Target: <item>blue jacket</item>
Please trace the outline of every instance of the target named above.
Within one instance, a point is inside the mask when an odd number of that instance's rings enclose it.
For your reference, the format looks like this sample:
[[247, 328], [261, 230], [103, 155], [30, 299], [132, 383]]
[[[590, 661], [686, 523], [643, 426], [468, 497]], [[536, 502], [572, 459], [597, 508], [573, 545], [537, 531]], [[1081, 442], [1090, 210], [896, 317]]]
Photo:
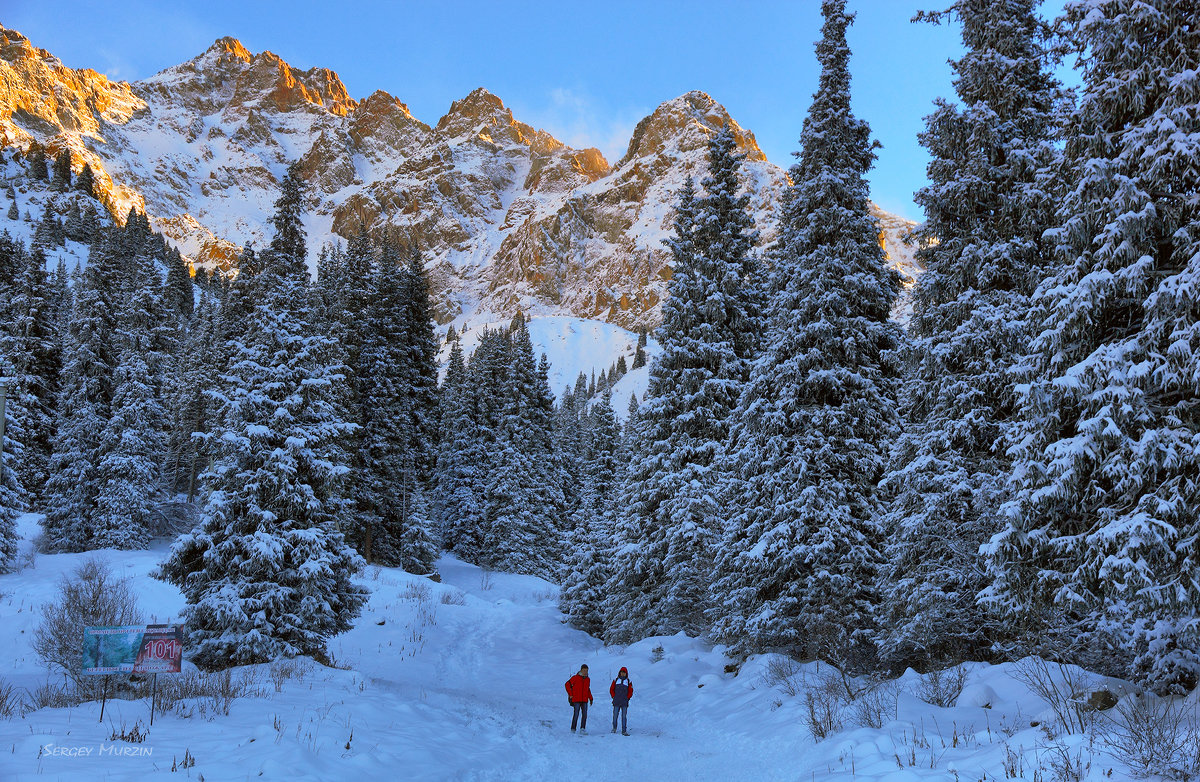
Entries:
[[632, 695], [633, 689], [631, 681], [626, 677], [614, 679], [610, 687], [610, 693], [614, 706], [627, 706]]

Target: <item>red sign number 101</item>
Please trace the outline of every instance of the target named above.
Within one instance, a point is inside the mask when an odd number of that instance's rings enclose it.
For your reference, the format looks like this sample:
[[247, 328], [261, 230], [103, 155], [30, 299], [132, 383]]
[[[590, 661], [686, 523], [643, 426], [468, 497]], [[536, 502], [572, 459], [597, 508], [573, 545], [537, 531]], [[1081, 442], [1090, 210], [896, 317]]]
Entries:
[[148, 645], [148, 656], [153, 659], [165, 660], [169, 660], [174, 658], [176, 654], [176, 641], [172, 640], [155, 640]]

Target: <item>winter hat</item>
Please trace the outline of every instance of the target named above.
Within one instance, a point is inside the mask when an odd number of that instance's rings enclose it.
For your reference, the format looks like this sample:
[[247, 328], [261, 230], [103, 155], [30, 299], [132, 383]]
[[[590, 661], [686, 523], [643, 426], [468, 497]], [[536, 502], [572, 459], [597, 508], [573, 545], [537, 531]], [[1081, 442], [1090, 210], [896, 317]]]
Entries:
[[619, 672], [619, 676], [623, 676], [621, 677], [627, 676], [628, 672], [626, 667], [622, 667]]

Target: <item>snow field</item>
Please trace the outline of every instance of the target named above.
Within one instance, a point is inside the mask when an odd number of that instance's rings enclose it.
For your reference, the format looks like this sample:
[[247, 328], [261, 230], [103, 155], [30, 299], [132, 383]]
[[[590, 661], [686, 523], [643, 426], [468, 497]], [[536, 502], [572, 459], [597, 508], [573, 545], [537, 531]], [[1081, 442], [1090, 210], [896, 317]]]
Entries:
[[[0, 721], [0, 780], [143, 779], [169, 773], [173, 762], [194, 756], [189, 778], [327, 780], [385, 777], [412, 780], [543, 780], [581, 774], [607, 779], [708, 780], [1046, 780], [1058, 746], [1091, 764], [1084, 779], [1128, 779], [1128, 770], [1087, 736], [1051, 738], [1043, 727], [1053, 717], [1042, 702], [1012, 677], [1012, 665], [970, 665], [965, 688], [955, 707], [938, 708], [916, 698], [922, 678], [911, 670], [898, 680], [895, 719], [889, 713], [878, 728], [863, 727], [847, 712], [844, 729], [816, 743], [805, 726], [805, 693], [818, 687], [824, 665], [791, 663], [776, 654], [751, 657], [734, 674], [722, 649], [680, 634], [612, 648], [562, 623], [556, 586], [539, 578], [488, 572], [449, 557], [439, 561], [442, 584], [395, 569], [370, 567], [359, 578], [371, 591], [371, 600], [352, 630], [330, 642], [331, 668], [307, 660], [234, 668], [234, 677], [250, 679], [255, 693], [233, 701], [227, 717], [198, 700], [157, 715], [144, 744], [111, 741], [112, 732], [148, 724], [149, 702], [110, 699], [101, 725], [98, 703], [42, 710]], [[41, 555], [19, 573], [0, 576], [0, 682], [31, 690], [51, 679], [30, 646], [40, 607], [55, 598], [58, 580], [93, 554]], [[131, 578], [147, 621], [176, 619], [184, 601], [175, 587], [148, 577], [167, 550], [168, 541], [159, 541], [147, 552], [100, 551], [116, 573]], [[590, 666], [594, 699], [586, 737], [571, 734], [564, 683], [584, 662]], [[612, 736], [608, 684], [622, 666], [628, 667], [636, 690], [628, 712], [631, 737]], [[25, 552], [37, 530], [37, 516], [20, 518]], [[1124, 692], [1120, 682], [1105, 682], [1115, 692]]]

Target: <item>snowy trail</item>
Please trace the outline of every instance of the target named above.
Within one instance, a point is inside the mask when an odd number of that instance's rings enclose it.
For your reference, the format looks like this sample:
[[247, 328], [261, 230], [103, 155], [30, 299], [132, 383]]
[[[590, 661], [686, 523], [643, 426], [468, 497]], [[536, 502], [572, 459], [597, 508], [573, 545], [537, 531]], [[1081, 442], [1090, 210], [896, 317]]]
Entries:
[[[439, 563], [442, 584], [393, 569], [369, 568], [361, 577], [372, 597], [352, 630], [330, 642], [335, 669], [301, 659], [299, 674], [273, 685], [269, 666], [246, 666], [237, 675], [254, 677], [256, 691], [234, 701], [227, 714], [215, 713], [205, 697], [188, 701], [191, 717], [170, 709], [158, 715], [141, 745], [112, 740], [113, 731], [148, 722], [149, 702], [110, 699], [101, 725], [98, 703], [37, 710], [22, 717], [0, 718], [0, 782], [46, 780], [140, 780], [165, 774], [167, 779], [311, 781], [386, 779], [421, 780], [544, 780], [574, 778], [680, 780], [932, 780], [1003, 779], [1014, 762], [1023, 770], [1017, 778], [1047, 779], [1046, 707], [1012, 679], [1009, 666], [976, 666], [957, 707], [934, 707], [912, 695], [920, 677], [906, 673], [893, 718], [876, 729], [857, 727], [849, 715], [842, 730], [815, 743], [804, 726], [804, 692], [768, 676], [769, 654], [745, 661], [737, 674], [726, 673], [723, 651], [682, 635], [647, 639], [626, 647], [608, 647], [563, 623], [555, 586], [538, 578], [484, 572], [447, 557]], [[91, 555], [51, 555], [17, 573], [0, 576], [0, 696], [6, 684], [19, 694], [53, 682], [30, 646], [42, 605], [54, 599], [58, 580]], [[149, 576], [166, 553], [166, 541], [147, 552], [102, 552], [117, 573], [130, 577], [147, 619], [175, 619], [185, 604], [178, 590]], [[594, 700], [587, 736], [572, 735], [564, 682], [583, 662], [592, 670]], [[628, 667], [636, 689], [629, 711], [630, 737], [612, 735], [608, 684], [622, 665]], [[1119, 763], [1084, 744], [1082, 735], [1062, 739], [1094, 759], [1090, 780], [1121, 778]], [[20, 519], [25, 550], [37, 528], [34, 516]], [[187, 754], [196, 765], [170, 772]]]
[[[285, 681], [276, 693], [264, 665], [243, 669], [257, 678], [261, 696], [237, 699], [229, 714], [206, 718], [159, 713], [144, 746], [111, 742], [112, 730], [148, 721], [148, 702], [110, 699], [101, 725], [98, 703], [38, 711], [0, 724], [0, 779], [142, 779], [147, 773], [166, 772], [187, 753], [197, 759], [189, 774], [210, 780], [241, 779], [331, 780], [386, 775], [403, 768], [403, 779], [540, 780], [587, 772], [618, 778], [771, 780], [791, 777], [778, 737], [754, 738], [727, 718], [720, 704], [697, 704], [698, 684], [720, 677], [724, 658], [690, 638], [655, 639], [626, 648], [610, 648], [562, 623], [555, 586], [540, 579], [483, 571], [449, 557], [440, 562], [443, 584], [392, 569], [369, 568], [362, 579], [373, 595], [353, 630], [331, 641], [330, 651], [342, 670], [306, 663], [304, 676]], [[91, 555], [38, 556], [33, 567], [0, 578], [0, 629], [6, 650], [0, 658], [0, 682], [31, 691], [51, 680], [29, 645], [42, 605], [54, 599], [58, 581]], [[117, 572], [132, 579], [147, 617], [162, 621], [177, 617], [184, 603], [176, 588], [148, 577], [166, 552], [163, 540], [148, 552], [99, 552]], [[592, 668], [594, 697], [587, 736], [572, 735], [563, 682], [585, 662]], [[612, 735], [608, 683], [622, 665], [629, 667], [637, 689], [629, 714], [631, 736]], [[26, 550], [38, 528], [32, 516], [20, 520]], [[111, 747], [150, 752], [140, 757], [112, 757]], [[665, 645], [662, 661], [651, 663], [651, 648]]]
[[[777, 741], [752, 740], [722, 724], [720, 707], [698, 713], [682, 691], [684, 682], [670, 680], [670, 663], [650, 663], [650, 645], [642, 644], [623, 653], [563, 624], [553, 587], [540, 579], [491, 573], [492, 588], [481, 587], [481, 570], [447, 558], [440, 563], [443, 585], [430, 585], [444, 594], [462, 593], [468, 602], [463, 606], [435, 602], [437, 645], [429, 664], [417, 661], [431, 649], [398, 664], [391, 654], [373, 654], [368, 650], [396, 648], [374, 636], [396, 634], [372, 622], [364, 622], [334, 644], [336, 655], [370, 678], [370, 686], [384, 688], [400, 698], [419, 697], [441, 702], [461, 719], [465, 754], [476, 755], [456, 770], [444, 767], [430, 778], [499, 779], [546, 779], [583, 770], [624, 778], [644, 773], [662, 779], [777, 779], [781, 750]], [[570, 712], [562, 684], [585, 661], [594, 673], [592, 687], [596, 701], [589, 714], [589, 735], [569, 733]], [[622, 665], [629, 667], [636, 684], [628, 737], [610, 734], [612, 710], [607, 686]], [[691, 661], [683, 676], [690, 679], [712, 674], [712, 662]], [[383, 614], [395, 608], [387, 600], [374, 600], [370, 610]], [[416, 668], [430, 667], [428, 679]], [[694, 641], [679, 639], [689, 648]]]

